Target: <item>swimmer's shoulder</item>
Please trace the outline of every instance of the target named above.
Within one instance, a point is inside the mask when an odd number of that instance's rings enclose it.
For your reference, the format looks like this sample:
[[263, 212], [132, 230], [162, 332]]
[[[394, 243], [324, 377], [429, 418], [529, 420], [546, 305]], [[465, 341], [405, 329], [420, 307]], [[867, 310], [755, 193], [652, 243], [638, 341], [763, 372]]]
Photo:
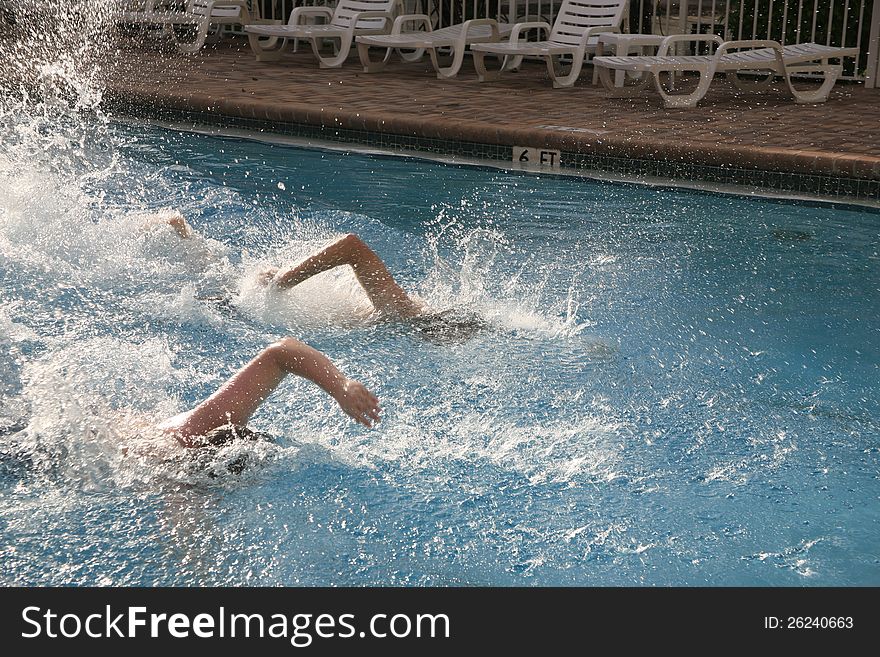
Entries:
[[179, 431], [190, 414], [188, 410], [163, 421], [156, 426], [160, 431], [171, 433]]
[[192, 411], [186, 411], [163, 421], [157, 425], [157, 429], [167, 436], [175, 438], [181, 445], [189, 447], [194, 445], [193, 436], [186, 429], [186, 423]]

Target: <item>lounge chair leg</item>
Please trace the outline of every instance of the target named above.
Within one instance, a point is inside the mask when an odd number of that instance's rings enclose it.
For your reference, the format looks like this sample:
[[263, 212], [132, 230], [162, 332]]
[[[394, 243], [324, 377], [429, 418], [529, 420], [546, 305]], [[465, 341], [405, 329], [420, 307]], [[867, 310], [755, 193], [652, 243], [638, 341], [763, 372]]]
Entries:
[[[612, 80], [611, 69], [604, 66], [596, 66], [599, 80], [606, 91], [613, 97], [630, 97], [641, 94], [646, 87], [651, 83], [653, 76], [650, 72], [642, 72], [640, 77], [636, 83], [628, 85], [626, 83], [626, 75], [623, 76], [623, 86], [617, 86], [617, 80], [619, 76], [615, 75]], [[622, 72], [626, 71], [616, 71], [615, 73]]]
[[485, 65], [485, 52], [477, 50], [472, 50], [473, 62], [480, 82], [499, 80], [501, 71], [503, 68], [497, 71], [488, 71]]
[[340, 45], [335, 55], [331, 57], [326, 57], [321, 54], [316, 39], [311, 39], [312, 48], [314, 53], [318, 59], [320, 68], [337, 68], [342, 66], [348, 57], [351, 45], [350, 41]]
[[205, 44], [210, 24], [207, 22], [201, 22], [198, 27], [195, 40], [188, 43], [183, 43], [177, 40], [175, 34], [175, 42], [179, 52], [189, 54], [193, 54], [199, 51]]
[[726, 77], [727, 81], [733, 84], [739, 90], [745, 92], [760, 92], [765, 91], [769, 88], [774, 76], [774, 71], [770, 71], [765, 79], [757, 80], [751, 80], [747, 81], [742, 78], [735, 69], [726, 73]]
[[[842, 65], [824, 65], [822, 66], [810, 66], [790, 67], [785, 69], [785, 79], [789, 89], [794, 98], [796, 103], [803, 104], [807, 104], [822, 103], [826, 101], [830, 93], [842, 71]], [[824, 75], [824, 81], [818, 89], [806, 91], [798, 90], [794, 88], [791, 78], [792, 72], [805, 71], [822, 72]]]
[[523, 56], [504, 56], [502, 64], [500, 71], [518, 71], [521, 65], [523, 60]]
[[579, 77], [583, 63], [583, 57], [574, 56], [571, 65], [567, 74], [561, 74], [562, 67], [557, 58], [551, 55], [544, 57], [554, 88], [564, 88], [573, 86]]
[[417, 62], [421, 60], [425, 53], [425, 48], [420, 48], [416, 49], [411, 52], [406, 52], [402, 49], [398, 48], [397, 51], [398, 54], [403, 61], [412, 63]]
[[358, 55], [364, 71], [366, 73], [375, 73], [384, 69], [390, 57], [393, 48], [387, 48], [383, 60], [374, 62], [370, 59], [369, 52], [370, 46], [362, 43], [357, 43]]
[[[700, 79], [696, 89], [692, 92], [688, 94], [671, 94], [667, 93], [662, 84], [661, 77], [662, 71], [656, 71], [654, 76], [655, 86], [663, 101], [664, 107], [668, 109], [673, 108], [693, 108], [706, 94], [714, 76], [714, 67], [707, 66], [700, 69], [696, 69], [700, 75]], [[666, 71], [672, 74], [672, 71]]]
[[440, 65], [439, 59], [436, 48], [430, 48], [429, 53], [431, 60], [437, 74], [437, 79], [447, 79], [454, 78], [460, 70], [463, 60], [465, 50], [461, 47], [457, 48], [453, 47], [451, 55], [451, 62], [449, 66], [444, 67]]
[[263, 41], [255, 34], [248, 33], [248, 37], [250, 46], [256, 57], [256, 61], [265, 62], [278, 61], [289, 46], [289, 40], [285, 38], [273, 37]]

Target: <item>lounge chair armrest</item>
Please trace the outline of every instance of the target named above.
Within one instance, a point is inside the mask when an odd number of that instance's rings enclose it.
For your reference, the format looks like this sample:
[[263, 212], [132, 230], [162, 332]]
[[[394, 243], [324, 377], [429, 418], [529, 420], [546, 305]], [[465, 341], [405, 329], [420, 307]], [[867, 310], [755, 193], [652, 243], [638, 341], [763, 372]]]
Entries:
[[657, 56], [666, 56], [672, 44], [680, 42], [713, 42], [720, 47], [724, 42], [720, 36], [713, 34], [678, 34], [665, 37], [658, 49]]
[[549, 23], [545, 22], [524, 22], [515, 24], [513, 28], [509, 39], [510, 43], [516, 43], [519, 39], [520, 34], [529, 30], [534, 29], [544, 30], [549, 35], [552, 29]]
[[425, 14], [407, 14], [403, 15], [400, 15], [395, 18], [391, 31], [392, 36], [401, 34], [403, 30], [403, 26], [409, 23], [420, 23], [425, 26], [426, 32], [430, 32], [433, 28], [431, 22], [430, 17]]
[[469, 30], [473, 27], [486, 25], [490, 26], [493, 38], [499, 37], [498, 23], [495, 19], [487, 18], [482, 19], [472, 19], [464, 21], [461, 33], [461, 41], [466, 42], [467, 37]]
[[581, 36], [580, 41], [580, 46], [586, 45], [587, 41], [599, 34], [606, 33], [619, 33], [620, 31], [618, 27], [612, 26], [597, 26], [586, 29]]
[[771, 40], [737, 40], [725, 42], [719, 46], [715, 54], [719, 59], [722, 55], [731, 50], [758, 48], [770, 48], [782, 52], [782, 47], [779, 42]]
[[300, 18], [315, 17], [324, 17], [328, 24], [332, 19], [333, 15], [333, 11], [326, 7], [299, 7], [294, 9], [291, 13], [287, 24], [292, 26], [304, 24], [300, 20]]

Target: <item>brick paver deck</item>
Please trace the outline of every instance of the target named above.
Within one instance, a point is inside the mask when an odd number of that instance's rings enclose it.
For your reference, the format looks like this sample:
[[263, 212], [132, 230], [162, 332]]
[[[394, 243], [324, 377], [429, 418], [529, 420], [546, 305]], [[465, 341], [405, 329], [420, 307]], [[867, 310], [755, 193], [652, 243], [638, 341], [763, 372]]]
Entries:
[[320, 69], [307, 47], [274, 63], [257, 63], [244, 40], [225, 45], [188, 56], [131, 47], [121, 50], [109, 87], [110, 97], [219, 114], [494, 144], [533, 146], [605, 155], [674, 160], [768, 170], [831, 175], [872, 180], [880, 180], [880, 89], [867, 89], [862, 85], [839, 83], [826, 104], [797, 106], [779, 87], [768, 93], [738, 94], [719, 78], [698, 108], [691, 110], [664, 110], [652, 89], [633, 99], [612, 99], [600, 86], [592, 86], [589, 67], [573, 89], [552, 89], [542, 64], [530, 63], [520, 72], [507, 74], [500, 82], [478, 83], [471, 62], [466, 61], [458, 80], [437, 81], [428, 62], [407, 65], [396, 60], [383, 73], [363, 74], [355, 54], [342, 69]]

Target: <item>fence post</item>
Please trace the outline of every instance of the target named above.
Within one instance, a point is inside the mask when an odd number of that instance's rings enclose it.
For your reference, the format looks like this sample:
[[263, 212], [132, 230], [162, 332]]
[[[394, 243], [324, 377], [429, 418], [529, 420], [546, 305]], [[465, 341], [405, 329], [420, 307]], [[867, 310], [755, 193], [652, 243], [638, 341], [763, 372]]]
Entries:
[[880, 88], [880, 58], [880, 6], [875, 2], [872, 8], [870, 37], [869, 37], [867, 53], [866, 87], [873, 88], [873, 87]]

